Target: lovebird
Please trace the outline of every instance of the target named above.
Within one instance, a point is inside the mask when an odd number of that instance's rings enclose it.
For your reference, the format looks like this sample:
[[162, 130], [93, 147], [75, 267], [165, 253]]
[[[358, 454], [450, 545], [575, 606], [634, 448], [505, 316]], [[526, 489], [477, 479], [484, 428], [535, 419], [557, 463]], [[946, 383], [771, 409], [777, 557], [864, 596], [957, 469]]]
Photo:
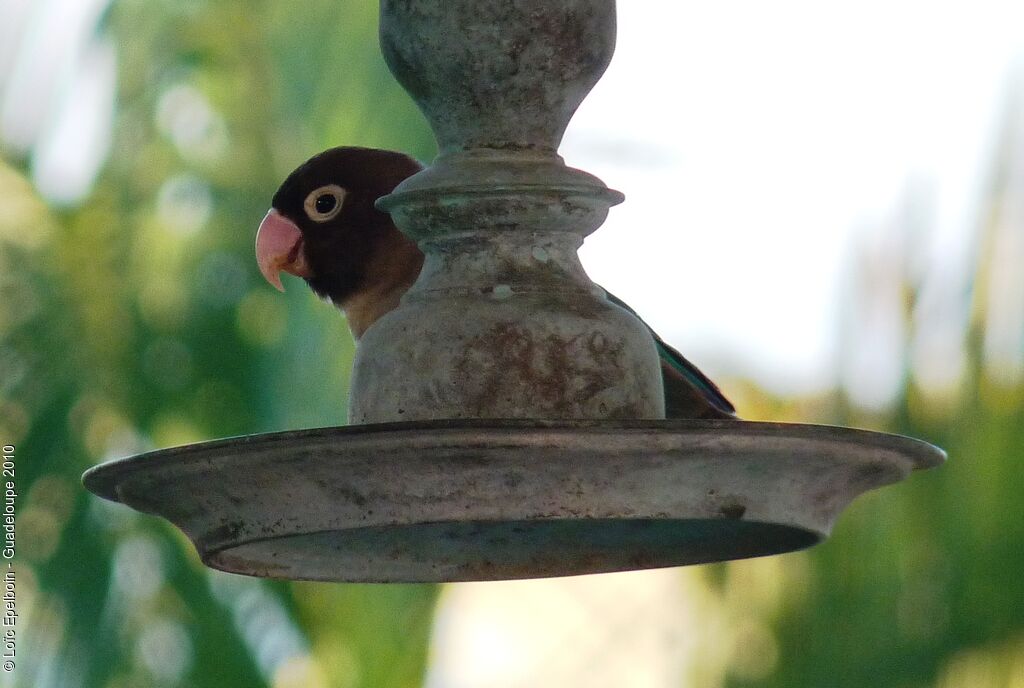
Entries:
[[[402, 296], [418, 278], [425, 257], [418, 247], [393, 224], [390, 215], [377, 209], [374, 203], [423, 167], [419, 162], [401, 152], [355, 147], [335, 147], [314, 156], [291, 173], [273, 195], [272, 206], [258, 228], [255, 249], [259, 269], [270, 284], [282, 291], [281, 271], [303, 278], [314, 293], [343, 311], [356, 341], [376, 320], [397, 307]], [[667, 418], [710, 419], [736, 419], [735, 409], [711, 380], [647, 326], [660, 356]], [[607, 300], [637, 316], [636, 312], [606, 290]]]

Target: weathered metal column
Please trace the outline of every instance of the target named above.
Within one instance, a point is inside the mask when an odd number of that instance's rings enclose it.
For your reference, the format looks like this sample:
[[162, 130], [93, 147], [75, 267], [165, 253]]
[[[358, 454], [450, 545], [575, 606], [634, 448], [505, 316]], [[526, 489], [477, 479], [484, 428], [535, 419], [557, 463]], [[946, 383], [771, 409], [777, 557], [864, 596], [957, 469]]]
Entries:
[[380, 37], [384, 55], [393, 73], [421, 107], [436, 134], [441, 154], [431, 167], [406, 181], [380, 203], [404, 232], [419, 241], [427, 259], [420, 278], [396, 310], [371, 327], [360, 343], [354, 368], [350, 418], [353, 423], [450, 418], [656, 419], [665, 417], [658, 357], [649, 333], [634, 316], [608, 302], [586, 275], [575, 253], [586, 235], [595, 230], [622, 196], [592, 175], [566, 166], [556, 151], [571, 116], [609, 64], [615, 43], [615, 0], [382, 0]]

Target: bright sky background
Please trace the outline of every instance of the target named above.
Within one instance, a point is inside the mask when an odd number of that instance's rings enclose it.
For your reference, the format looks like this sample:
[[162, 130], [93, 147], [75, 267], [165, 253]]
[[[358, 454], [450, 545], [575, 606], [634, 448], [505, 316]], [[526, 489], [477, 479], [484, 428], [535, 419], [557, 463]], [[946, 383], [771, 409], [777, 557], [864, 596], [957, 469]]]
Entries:
[[850, 271], [851, 248], [886, 238], [871, 236], [896, 222], [914, 189], [927, 188], [936, 205], [918, 249], [929, 269], [948, 283], [931, 297], [937, 310], [959, 293], [969, 265], [977, 195], [991, 170], [994, 136], [1001, 122], [1014, 58], [1018, 84], [1024, 63], [1024, 3], [903, 0], [841, 2], [728, 0], [709, 4], [632, 0], [619, 3], [619, 40], [613, 64], [571, 123], [561, 151], [568, 163], [596, 174], [627, 197], [580, 252], [592, 278], [631, 304], [659, 333], [712, 373], [751, 377], [779, 393], [809, 392], [836, 384], [841, 292]]

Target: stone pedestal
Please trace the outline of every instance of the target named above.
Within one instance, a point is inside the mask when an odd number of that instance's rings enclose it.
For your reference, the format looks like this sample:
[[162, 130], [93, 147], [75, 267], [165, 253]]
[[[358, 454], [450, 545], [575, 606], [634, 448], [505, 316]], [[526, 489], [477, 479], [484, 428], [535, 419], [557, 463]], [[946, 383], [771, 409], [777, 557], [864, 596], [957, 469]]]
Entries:
[[420, 106], [436, 134], [441, 154], [431, 167], [409, 179], [378, 203], [427, 254], [423, 273], [398, 308], [369, 328], [359, 344], [353, 374], [350, 420], [355, 423], [454, 418], [656, 419], [665, 417], [658, 354], [644, 325], [631, 314], [609, 303], [584, 272], [576, 253], [585, 236], [597, 229], [622, 196], [588, 173], [567, 167], [556, 151], [570, 117], [609, 64], [615, 43], [614, 1], [610, 0], [533, 0], [482, 2], [471, 0], [383, 0], [381, 4], [381, 46], [391, 70]]

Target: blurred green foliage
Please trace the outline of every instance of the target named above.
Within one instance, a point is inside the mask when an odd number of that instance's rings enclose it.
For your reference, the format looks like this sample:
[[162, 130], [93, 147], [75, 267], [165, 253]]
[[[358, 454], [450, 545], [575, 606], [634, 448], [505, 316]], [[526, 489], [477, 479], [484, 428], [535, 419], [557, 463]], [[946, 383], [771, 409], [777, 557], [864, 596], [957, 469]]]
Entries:
[[[32, 190], [23, 159], [0, 161], [0, 442], [17, 445], [19, 499], [19, 600], [25, 613], [16, 686], [329, 686], [371, 688], [421, 685], [436, 589], [431, 586], [350, 586], [258, 581], [205, 570], [184, 538], [169, 526], [86, 494], [78, 482], [83, 469], [114, 456], [210, 438], [343, 422], [352, 343], [342, 319], [297, 288], [280, 297], [261, 282], [252, 257], [253, 234], [278, 183], [296, 164], [323, 148], [340, 143], [403, 149], [424, 160], [433, 156], [432, 138], [414, 106], [389, 75], [376, 48], [376, 4], [351, 0], [313, 0], [303, 3], [121, 0], [103, 23], [119, 48], [119, 97], [112, 154], [87, 202], [68, 210], [52, 210]], [[848, 423], [926, 438], [950, 450], [951, 463], [895, 488], [865, 497], [846, 513], [830, 541], [807, 554], [705, 567], [701, 573], [728, 621], [721, 671], [705, 671], [692, 685], [769, 686], [1024, 686], [1024, 522], [1018, 496], [1024, 484], [1024, 390], [985, 373], [980, 350], [983, 318], [977, 317], [969, 334], [968, 374], [962, 388], [938, 400], [919, 391], [912, 377], [892, 414], [864, 416], [833, 400], [775, 400], [750, 390], [741, 409], [752, 418]]]
[[750, 646], [739, 636], [725, 686], [845, 686], [1014, 688], [1024, 685], [1024, 546], [1024, 513], [1018, 500], [1024, 477], [1020, 454], [1024, 441], [1024, 388], [1006, 386], [984, 374], [977, 345], [969, 350], [968, 378], [961, 390], [941, 400], [922, 395], [912, 382], [893, 414], [883, 418], [846, 411], [817, 420], [878, 429], [924, 438], [946, 449], [951, 459], [941, 468], [912, 476], [906, 483], [861, 497], [841, 517], [830, 540], [805, 554], [782, 556], [776, 574], [784, 591], [765, 612], [728, 600], [730, 576], [742, 585], [757, 562], [726, 563], [711, 579], [735, 624], [751, 618], [772, 628], [769, 665], [760, 664], [765, 649], [756, 636]]
[[24, 611], [16, 686], [414, 686], [420, 683], [435, 589], [430, 586], [322, 586], [264, 582], [205, 570], [187, 542], [169, 526], [90, 496], [80, 487], [79, 474], [96, 462], [137, 451], [229, 435], [343, 423], [352, 343], [343, 319], [298, 288], [281, 297], [264, 284], [253, 262], [253, 235], [281, 178], [311, 154], [340, 143], [398, 148], [432, 158], [433, 140], [414, 105], [389, 76], [376, 44], [376, 6], [365, 2], [123, 2], [114, 3], [102, 27], [114, 39], [119, 55], [119, 91], [112, 154], [88, 200], [71, 210], [50, 210], [26, 181], [24, 159], [0, 163], [0, 214], [2, 441], [17, 446], [19, 502], [19, 603]]

